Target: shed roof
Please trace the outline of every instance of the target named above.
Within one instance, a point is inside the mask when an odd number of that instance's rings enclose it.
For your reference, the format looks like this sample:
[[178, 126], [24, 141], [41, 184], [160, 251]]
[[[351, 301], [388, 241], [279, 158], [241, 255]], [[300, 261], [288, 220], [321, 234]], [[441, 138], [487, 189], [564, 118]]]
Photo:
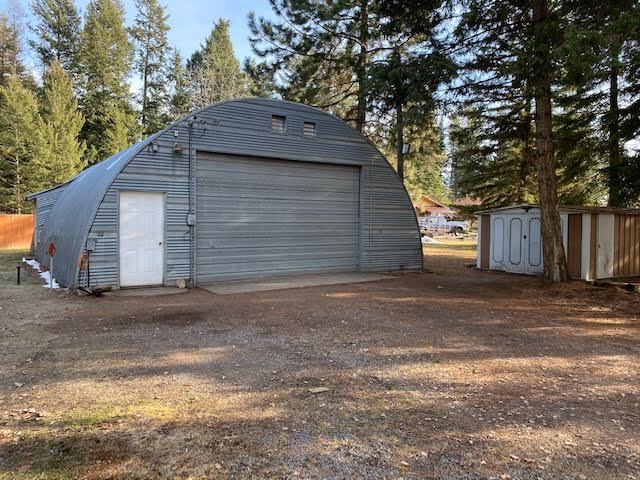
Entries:
[[73, 181], [76, 177], [82, 173], [81, 171], [79, 174], [73, 177], [66, 182], [47, 188], [27, 195], [25, 197], [26, 200], [34, 200], [40, 195], [60, 188], [65, 186]]
[[[560, 205], [559, 210], [563, 213], [602, 213], [619, 214], [640, 215], [640, 209], [612, 207], [586, 206], [580, 206]], [[515, 205], [477, 211], [476, 210], [475, 215], [505, 212], [511, 210], [520, 210], [529, 211], [532, 209], [538, 209], [540, 208], [538, 204], [519, 204]]]

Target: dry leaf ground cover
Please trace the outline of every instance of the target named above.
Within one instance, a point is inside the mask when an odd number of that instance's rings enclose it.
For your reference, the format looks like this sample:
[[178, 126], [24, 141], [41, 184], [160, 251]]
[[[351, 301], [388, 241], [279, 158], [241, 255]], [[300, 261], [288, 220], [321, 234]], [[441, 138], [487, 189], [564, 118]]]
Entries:
[[[36, 479], [365, 478], [516, 479], [640, 479], [640, 300], [638, 294], [574, 283], [557, 287], [534, 278], [476, 271], [468, 266], [474, 261], [474, 246], [453, 240], [453, 245], [431, 245], [425, 249], [427, 273], [403, 275], [381, 282], [219, 296], [199, 290], [172, 296], [87, 298], [44, 290], [34, 274], [20, 287], [13, 285], [17, 253], [0, 256], [0, 479]], [[318, 386], [331, 390], [313, 394], [308, 391]]]

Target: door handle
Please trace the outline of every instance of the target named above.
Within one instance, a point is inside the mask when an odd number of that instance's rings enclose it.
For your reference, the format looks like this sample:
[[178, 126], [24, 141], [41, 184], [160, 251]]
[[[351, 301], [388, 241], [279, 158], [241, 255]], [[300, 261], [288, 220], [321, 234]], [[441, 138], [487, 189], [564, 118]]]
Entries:
[[158, 244], [158, 245], [162, 245], [163, 243], [161, 240]]

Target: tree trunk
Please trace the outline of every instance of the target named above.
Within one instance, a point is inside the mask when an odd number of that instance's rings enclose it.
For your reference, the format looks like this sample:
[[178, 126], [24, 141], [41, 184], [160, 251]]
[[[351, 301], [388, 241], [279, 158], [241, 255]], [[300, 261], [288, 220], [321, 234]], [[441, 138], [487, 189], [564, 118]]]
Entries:
[[16, 157], [15, 161], [16, 169], [15, 181], [14, 190], [15, 200], [16, 202], [14, 207], [17, 214], [22, 214], [22, 191], [21, 185], [22, 187], [21, 169], [20, 158]]
[[362, 134], [366, 122], [367, 102], [368, 89], [367, 82], [368, 44], [368, 36], [369, 32], [368, 17], [368, 0], [361, 0], [360, 9], [359, 42], [360, 50], [358, 58], [358, 62], [356, 72], [358, 83], [356, 122], [356, 129]]
[[145, 52], [143, 68], [143, 76], [142, 99], [142, 104], [141, 121], [144, 131], [148, 134], [147, 117], [147, 101], [148, 79], [149, 55], [149, 48], [148, 41], [145, 45]]
[[531, 103], [531, 97], [529, 83], [528, 81], [525, 90], [525, 102], [521, 113], [520, 136], [523, 145], [522, 156], [519, 172], [519, 183], [518, 202], [523, 203], [530, 201], [530, 193], [529, 189], [531, 168], [534, 163], [535, 156], [532, 141], [532, 126]]
[[404, 154], [403, 150], [404, 140], [404, 123], [402, 101], [397, 101], [395, 106], [396, 112], [396, 145], [397, 167], [397, 172], [402, 182], [404, 182]]
[[618, 64], [619, 60], [619, 48], [615, 39], [611, 48], [611, 62], [609, 72], [609, 100], [608, 125], [609, 175], [609, 194], [608, 205], [614, 207], [625, 207], [622, 192], [622, 178], [620, 170], [621, 166], [620, 134], [619, 129], [619, 110], [618, 99], [619, 93], [618, 84], [619, 68]]
[[534, 87], [535, 108], [536, 144], [538, 167], [538, 181], [542, 231], [544, 274], [546, 279], [557, 282], [568, 280], [566, 257], [563, 246], [560, 218], [557, 196], [556, 167], [552, 126], [552, 112], [551, 89], [552, 65], [547, 28], [548, 18], [548, 0], [533, 0], [533, 14], [536, 51], [536, 67]]

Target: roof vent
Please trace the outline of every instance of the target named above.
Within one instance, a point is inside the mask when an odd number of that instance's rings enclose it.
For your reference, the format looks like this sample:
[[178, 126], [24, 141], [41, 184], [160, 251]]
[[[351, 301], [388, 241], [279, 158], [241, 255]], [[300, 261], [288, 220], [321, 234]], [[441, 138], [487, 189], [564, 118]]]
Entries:
[[303, 135], [306, 136], [311, 137], [315, 137], [316, 135], [316, 124], [313, 122], [304, 122], [303, 131]]
[[285, 131], [285, 124], [286, 118], [285, 116], [277, 115], [272, 115], [271, 127], [273, 132], [274, 131], [280, 133], [284, 133]]

